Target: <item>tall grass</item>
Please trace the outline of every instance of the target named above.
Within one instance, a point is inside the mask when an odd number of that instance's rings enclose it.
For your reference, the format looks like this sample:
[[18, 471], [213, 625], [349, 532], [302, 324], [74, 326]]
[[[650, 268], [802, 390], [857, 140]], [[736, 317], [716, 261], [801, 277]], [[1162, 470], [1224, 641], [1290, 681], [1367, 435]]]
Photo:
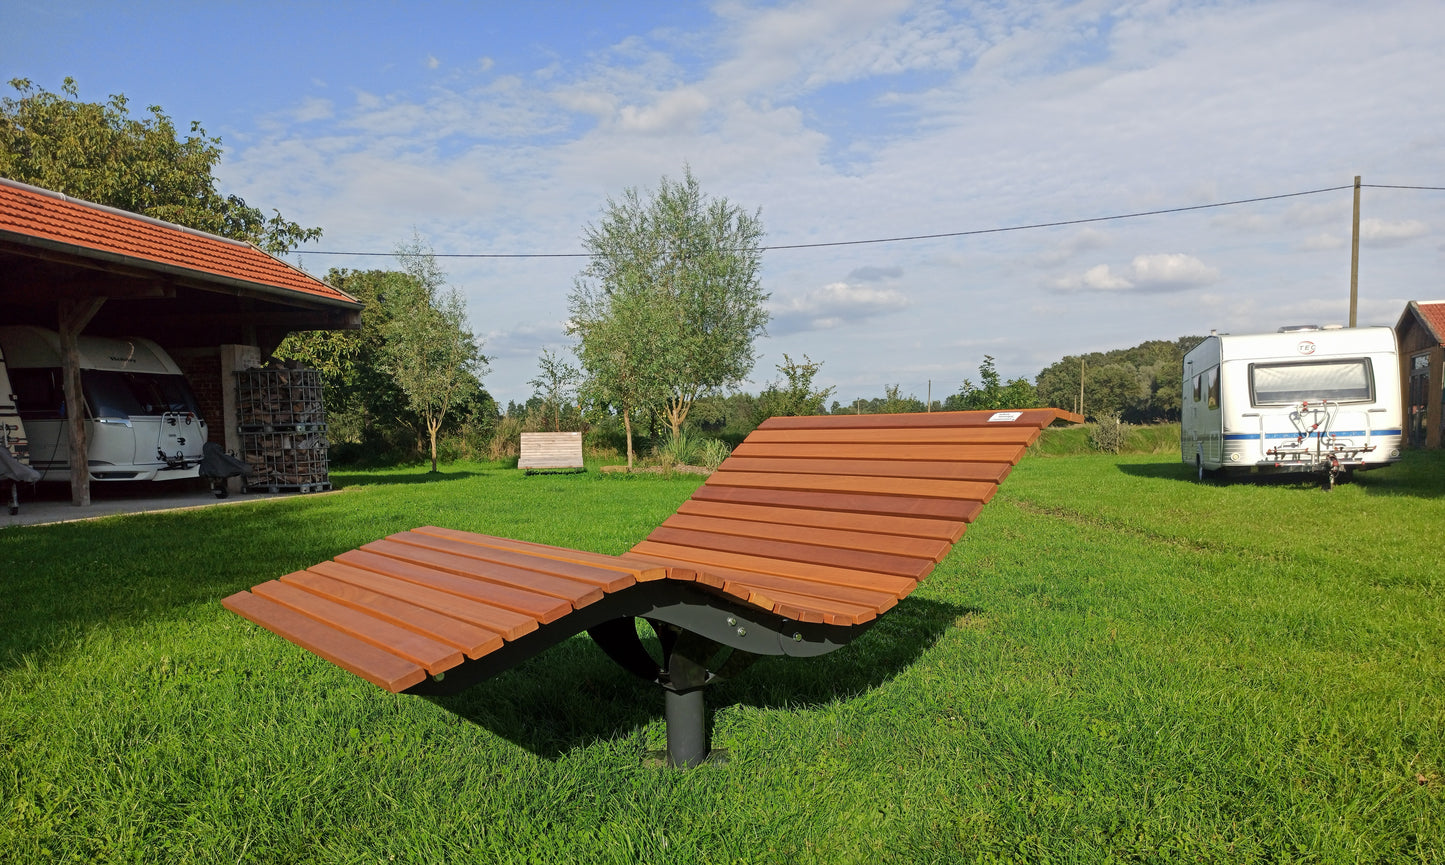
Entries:
[[340, 494], [0, 532], [0, 862], [929, 862], [994, 861], [1435, 862], [1445, 857], [1445, 580], [1439, 569], [1439, 526], [1445, 523], [1445, 459], [1425, 454], [1326, 493], [1306, 484], [1195, 484], [1173, 454], [1026, 459], [937, 572], [863, 637], [823, 659], [766, 659], [713, 691], [715, 745], [730, 749], [731, 763], [681, 773], [652, 767], [643, 756], [663, 743], [660, 695], [616, 668], [581, 636], [453, 699], [393, 697], [220, 609], [218, 598], [394, 531], [432, 523], [612, 553], [627, 550], [691, 492], [698, 478], [579, 475], [526, 477], [490, 463], [335, 475]]

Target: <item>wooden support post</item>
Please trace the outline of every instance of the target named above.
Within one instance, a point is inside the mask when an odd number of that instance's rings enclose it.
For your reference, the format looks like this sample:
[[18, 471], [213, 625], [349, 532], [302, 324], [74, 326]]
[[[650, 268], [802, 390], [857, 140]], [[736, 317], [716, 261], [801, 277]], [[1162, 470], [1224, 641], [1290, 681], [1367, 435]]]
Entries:
[[64, 298], [59, 301], [58, 314], [58, 330], [63, 378], [63, 387], [69, 443], [69, 461], [72, 504], [78, 507], [88, 507], [90, 503], [88, 456], [85, 425], [86, 413], [81, 379], [78, 340], [79, 335], [105, 302], [105, 297]]

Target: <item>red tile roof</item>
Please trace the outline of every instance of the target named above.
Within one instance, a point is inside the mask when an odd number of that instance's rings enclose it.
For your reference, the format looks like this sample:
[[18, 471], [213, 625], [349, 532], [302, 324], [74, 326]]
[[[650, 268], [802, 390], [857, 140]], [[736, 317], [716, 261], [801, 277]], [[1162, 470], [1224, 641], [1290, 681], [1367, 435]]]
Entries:
[[1425, 323], [1433, 337], [1443, 345], [1445, 345], [1445, 301], [1437, 301], [1423, 302], [1417, 301], [1412, 303], [1420, 319]]
[[78, 255], [114, 260], [118, 257], [140, 263], [153, 262], [165, 270], [193, 274], [196, 278], [219, 277], [221, 281], [248, 283], [267, 294], [294, 293], [319, 300], [328, 305], [359, 305], [355, 299], [252, 245], [68, 197], [50, 191], [0, 178], [0, 238], [67, 251]]

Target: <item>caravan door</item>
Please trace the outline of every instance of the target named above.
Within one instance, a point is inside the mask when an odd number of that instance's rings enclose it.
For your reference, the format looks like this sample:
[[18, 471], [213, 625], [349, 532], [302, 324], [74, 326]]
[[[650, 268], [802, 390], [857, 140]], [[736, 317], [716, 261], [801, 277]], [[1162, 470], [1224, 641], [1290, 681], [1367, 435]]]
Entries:
[[17, 398], [10, 381], [4, 358], [3, 349], [0, 349], [0, 445], [7, 449], [13, 457], [24, 465], [30, 465], [29, 446], [24, 425], [16, 406]]

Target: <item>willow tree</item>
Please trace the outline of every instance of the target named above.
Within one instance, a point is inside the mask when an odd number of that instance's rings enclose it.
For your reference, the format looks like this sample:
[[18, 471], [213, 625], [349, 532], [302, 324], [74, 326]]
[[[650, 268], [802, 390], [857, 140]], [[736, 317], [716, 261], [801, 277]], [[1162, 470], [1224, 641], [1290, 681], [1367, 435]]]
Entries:
[[708, 198], [688, 168], [680, 182], [664, 178], [649, 197], [631, 187], [617, 200], [609, 198], [600, 223], [585, 227], [583, 244], [590, 256], [570, 295], [570, 334], [578, 338], [577, 354], [594, 391], [621, 408], [628, 437], [629, 465], [632, 451], [631, 411], [658, 409], [676, 437], [697, 399], [742, 382], [754, 366], [754, 340], [765, 331], [768, 316], [760, 280], [762, 226], [759, 212], [750, 213], [722, 198]]
[[398, 247], [397, 257], [407, 278], [398, 282], [393, 289], [401, 296], [390, 299], [394, 317], [385, 325], [385, 368], [405, 395], [409, 408], [420, 418], [428, 436], [432, 473], [437, 471], [437, 436], [449, 411], [465, 404], [478, 393], [486, 362], [477, 341], [467, 325], [466, 305], [459, 290], [448, 286], [445, 273], [441, 271], [430, 248], [416, 238]]

